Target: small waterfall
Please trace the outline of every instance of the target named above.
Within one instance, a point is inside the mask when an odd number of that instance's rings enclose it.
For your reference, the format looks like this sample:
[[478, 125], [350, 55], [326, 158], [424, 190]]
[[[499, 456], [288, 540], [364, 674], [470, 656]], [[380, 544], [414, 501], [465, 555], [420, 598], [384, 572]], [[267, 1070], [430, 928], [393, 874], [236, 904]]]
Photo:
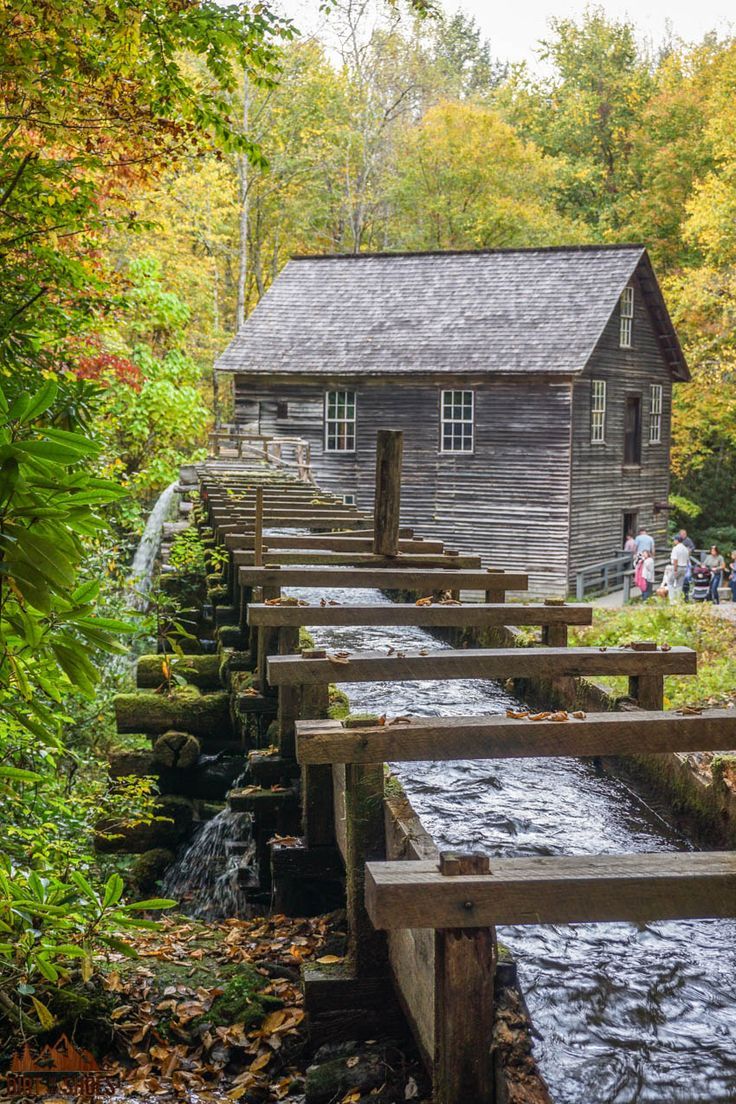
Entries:
[[131, 606], [140, 611], [145, 610], [151, 585], [155, 561], [160, 547], [163, 523], [167, 518], [177, 491], [178, 481], [174, 481], [160, 494], [149, 516], [134, 557], [127, 585], [132, 595]]
[[248, 813], [234, 812], [227, 808], [204, 824], [193, 841], [167, 873], [162, 885], [163, 895], [181, 901], [182, 911], [199, 918], [211, 920], [247, 915], [248, 907], [244, 890], [238, 881], [239, 867], [245, 860], [252, 869], [255, 856], [255, 847], [252, 835], [252, 815]]

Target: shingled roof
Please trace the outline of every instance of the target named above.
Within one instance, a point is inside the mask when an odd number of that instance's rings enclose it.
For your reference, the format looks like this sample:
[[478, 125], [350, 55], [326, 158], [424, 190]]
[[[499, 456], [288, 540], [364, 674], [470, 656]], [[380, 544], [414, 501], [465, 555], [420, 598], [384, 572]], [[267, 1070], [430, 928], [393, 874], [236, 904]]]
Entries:
[[654, 316], [663, 352], [676, 378], [689, 379], [687, 366], [644, 247], [639, 245], [463, 252], [395, 253], [292, 257], [216, 364], [217, 370], [251, 375], [291, 373], [321, 376], [443, 373], [539, 373], [568, 375], [582, 372], [635, 270]]

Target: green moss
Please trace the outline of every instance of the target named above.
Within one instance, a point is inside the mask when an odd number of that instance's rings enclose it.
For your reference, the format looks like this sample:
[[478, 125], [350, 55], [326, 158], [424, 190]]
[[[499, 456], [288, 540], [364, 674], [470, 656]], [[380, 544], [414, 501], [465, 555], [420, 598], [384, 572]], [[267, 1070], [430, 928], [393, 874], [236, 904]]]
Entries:
[[385, 793], [386, 797], [393, 798], [406, 799], [406, 794], [404, 788], [397, 776], [393, 774], [387, 764], [384, 765], [385, 775]]
[[277, 998], [261, 992], [267, 980], [252, 967], [242, 964], [238, 968], [238, 972], [225, 984], [223, 993], [215, 999], [208, 1013], [202, 1018], [216, 1027], [243, 1023], [247, 1029], [252, 1028], [261, 1021], [268, 1012], [283, 1006], [283, 1002]]
[[328, 717], [331, 719], [337, 719], [342, 720], [349, 715], [350, 709], [349, 698], [343, 691], [337, 688], [334, 684], [330, 684], [329, 689], [329, 694]]
[[315, 648], [315, 641], [313, 635], [304, 626], [300, 626], [299, 631], [299, 650], [307, 650]]
[[345, 728], [351, 729], [356, 728], [367, 727], [379, 724], [379, 715], [371, 712], [365, 712], [361, 713], [351, 713], [342, 721]]

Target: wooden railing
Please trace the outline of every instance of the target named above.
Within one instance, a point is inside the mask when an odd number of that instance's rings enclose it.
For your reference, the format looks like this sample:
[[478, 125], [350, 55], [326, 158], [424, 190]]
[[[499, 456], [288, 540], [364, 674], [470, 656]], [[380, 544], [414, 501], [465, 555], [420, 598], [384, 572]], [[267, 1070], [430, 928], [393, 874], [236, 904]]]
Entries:
[[262, 459], [265, 463], [288, 470], [294, 470], [300, 480], [314, 484], [314, 480], [311, 469], [311, 447], [309, 442], [301, 438], [293, 437], [277, 437], [243, 432], [235, 428], [225, 428], [211, 432], [209, 436], [209, 451], [212, 458], [243, 460]]

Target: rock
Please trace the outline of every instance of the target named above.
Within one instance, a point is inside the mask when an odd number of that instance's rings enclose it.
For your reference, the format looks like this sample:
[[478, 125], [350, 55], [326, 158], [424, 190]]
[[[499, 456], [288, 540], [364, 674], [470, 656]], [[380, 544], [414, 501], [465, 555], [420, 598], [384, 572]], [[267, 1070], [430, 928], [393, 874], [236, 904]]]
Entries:
[[158, 884], [169, 867], [175, 860], [174, 852], [165, 848], [154, 848], [142, 853], [131, 866], [127, 876], [127, 880], [131, 890], [141, 897], [149, 896], [158, 889]]
[[156, 761], [160, 766], [168, 768], [185, 768], [194, 766], [201, 753], [200, 743], [195, 736], [187, 732], [169, 730], [156, 740], [153, 747], [153, 755]]
[[159, 654], [143, 655], [138, 659], [136, 671], [137, 686], [141, 688], [156, 689], [165, 682], [161, 667], [164, 659], [171, 663], [174, 674], [182, 677], [190, 684], [202, 690], [220, 690], [223, 685], [220, 676], [221, 661], [217, 654], [203, 654], [165, 657]]
[[123, 827], [107, 820], [100, 820], [96, 826], [94, 845], [97, 851], [103, 853], [128, 853], [139, 854], [157, 848], [174, 848], [190, 834], [193, 826], [194, 812], [191, 802], [186, 798], [173, 795], [168, 795], [160, 797], [156, 804], [156, 816], [165, 819], [157, 819], [148, 824], [139, 824]]
[[160, 787], [162, 793], [182, 794], [191, 797], [215, 800], [224, 798], [237, 778], [243, 773], [247, 762], [243, 754], [222, 752], [212, 755], [201, 755], [195, 765], [185, 770], [175, 768], [162, 768], [160, 775]]
[[339, 1100], [352, 1091], [358, 1090], [367, 1096], [372, 1090], [380, 1088], [385, 1082], [389, 1073], [381, 1053], [376, 1051], [354, 1053], [348, 1057], [336, 1058], [318, 1065], [313, 1065], [308, 1068], [306, 1076], [305, 1096], [306, 1104], [327, 1104], [334, 1100]]

